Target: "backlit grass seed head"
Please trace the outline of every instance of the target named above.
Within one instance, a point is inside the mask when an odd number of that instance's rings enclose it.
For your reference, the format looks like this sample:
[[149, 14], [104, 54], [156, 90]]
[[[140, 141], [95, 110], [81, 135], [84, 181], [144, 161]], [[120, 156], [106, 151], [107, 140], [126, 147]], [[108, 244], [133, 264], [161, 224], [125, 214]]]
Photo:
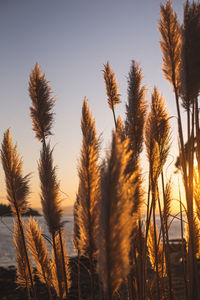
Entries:
[[199, 57], [200, 49], [200, 3], [191, 2], [187, 1], [184, 8], [184, 20], [182, 28], [182, 37], [183, 43], [182, 41], [181, 62], [181, 95], [183, 107], [188, 110], [193, 101], [198, 95], [200, 90], [200, 55]]
[[128, 80], [128, 101], [126, 105], [126, 118], [125, 125], [126, 133], [130, 140], [130, 148], [133, 152], [133, 156], [135, 157], [135, 160], [137, 160], [142, 150], [143, 144], [143, 135], [145, 119], [147, 111], [147, 106], [145, 96], [146, 98], [146, 87], [142, 85], [142, 78], [143, 80], [142, 70], [139, 65], [139, 64], [134, 61], [132, 61], [131, 69], [130, 70]]
[[39, 141], [43, 141], [47, 136], [52, 134], [51, 129], [53, 121], [53, 115], [52, 110], [55, 102], [54, 97], [51, 97], [52, 92], [44, 73], [43, 76], [39, 67], [38, 63], [36, 63], [35, 67], [32, 71], [30, 75], [29, 88], [29, 94], [32, 101], [32, 105], [30, 108], [30, 114], [32, 119], [33, 127], [34, 132], [35, 130], [36, 137]]
[[38, 226], [38, 222], [33, 218], [29, 217], [29, 222], [26, 227], [27, 231], [27, 234], [29, 249], [36, 263], [37, 267], [37, 273], [41, 281], [42, 282], [46, 284], [51, 285], [51, 268], [50, 261], [48, 256], [47, 245], [42, 236], [42, 231], [41, 227]]
[[[152, 155], [160, 160], [155, 163], [161, 171], [166, 161], [169, 152], [170, 146], [170, 131], [169, 116], [167, 112], [165, 104], [164, 99], [160, 94], [157, 88], [155, 86], [152, 94], [151, 105], [151, 110], [149, 114], [146, 122], [145, 135], [145, 140], [148, 157], [151, 164], [152, 162]], [[157, 150], [158, 150], [159, 154], [156, 154]], [[156, 143], [157, 146], [153, 145]], [[157, 149], [154, 147], [159, 147]]]
[[106, 86], [106, 90], [108, 99], [108, 104], [110, 108], [111, 109], [113, 110], [117, 104], [121, 103], [120, 96], [120, 94], [118, 94], [118, 86], [116, 80], [115, 75], [113, 71], [110, 66], [109, 62], [107, 62], [104, 66], [104, 78]]
[[[155, 244], [154, 227], [152, 223], [150, 223], [148, 238], [147, 243], [148, 247], [148, 251], [149, 257], [152, 267], [156, 273], [156, 257]], [[163, 250], [163, 246], [160, 241], [158, 245], [157, 243], [157, 256], [158, 272], [160, 277], [162, 277], [162, 274], [165, 278], [167, 276], [166, 271], [166, 267], [165, 258]], [[158, 238], [158, 232], [156, 227], [156, 234]]]
[[180, 85], [180, 74], [181, 52], [181, 46], [182, 42], [181, 33], [181, 27], [178, 21], [177, 14], [173, 11], [172, 4], [172, 0], [167, 0], [166, 5], [161, 4], [160, 8], [160, 12], [159, 29], [161, 36], [160, 44], [163, 55], [163, 62], [162, 69], [165, 77], [172, 85], [177, 87], [179, 91]]
[[81, 126], [82, 132], [82, 144], [81, 155], [78, 168], [79, 180], [79, 185], [77, 197], [79, 202], [78, 209], [78, 217], [79, 231], [80, 239], [78, 243], [82, 253], [86, 255], [95, 255], [96, 249], [95, 242], [97, 238], [98, 216], [99, 216], [98, 203], [100, 195], [100, 172], [98, 164], [99, 148], [99, 142], [97, 137], [96, 132], [95, 122], [89, 109], [87, 99], [85, 98], [83, 103], [82, 112]]
[[40, 156], [40, 160], [38, 165], [40, 181], [41, 185], [41, 200], [44, 216], [48, 226], [50, 233], [54, 234], [57, 231], [62, 227], [61, 219], [62, 215], [61, 201], [60, 198], [59, 185], [57, 181], [56, 174], [56, 169], [53, 165], [52, 151], [50, 148], [50, 144], [47, 144], [41, 151]]
[[[16, 254], [17, 274], [17, 278], [16, 283], [20, 286], [24, 288], [31, 288], [31, 283], [29, 275], [28, 266], [25, 257], [25, 253], [24, 249], [20, 230], [19, 225], [17, 221], [14, 221], [14, 242], [16, 249]], [[33, 273], [32, 266], [31, 264], [30, 267], [31, 273]]]
[[127, 141], [122, 142], [117, 131], [113, 135], [112, 145], [110, 153], [107, 158], [107, 161], [104, 165], [104, 169], [102, 173], [102, 193], [100, 203], [100, 228], [98, 243], [99, 252], [98, 261], [98, 270], [100, 278], [103, 284], [104, 290], [111, 298], [118, 289], [122, 281], [127, 275], [129, 271], [129, 261], [130, 239], [133, 223], [133, 219], [131, 215], [132, 207], [132, 202], [129, 196], [134, 194], [128, 189], [134, 186], [130, 186], [125, 177], [125, 169], [127, 162], [129, 159], [129, 154], [126, 148], [127, 146]]
[[11, 206], [13, 214], [17, 214], [17, 209], [20, 214], [25, 211], [26, 211], [28, 202], [27, 197], [29, 194], [29, 182], [30, 174], [23, 176], [22, 173], [22, 166], [23, 162], [19, 155], [17, 151], [17, 145], [14, 146], [11, 138], [9, 128], [4, 134], [1, 151], [1, 159], [5, 175], [6, 186], [7, 190], [7, 198]]

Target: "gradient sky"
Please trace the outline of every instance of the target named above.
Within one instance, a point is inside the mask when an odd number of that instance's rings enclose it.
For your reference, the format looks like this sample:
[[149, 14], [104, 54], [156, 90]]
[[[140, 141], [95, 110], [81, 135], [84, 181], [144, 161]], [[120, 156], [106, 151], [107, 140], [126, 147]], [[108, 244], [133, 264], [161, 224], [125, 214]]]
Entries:
[[[127, 97], [127, 76], [133, 59], [140, 63], [143, 70], [144, 82], [149, 90], [147, 99], [150, 104], [150, 94], [155, 84], [165, 97], [170, 115], [176, 116], [175, 102], [171, 87], [164, 78], [161, 70], [162, 58], [159, 43], [160, 35], [157, 28], [159, 17], [160, 1], [155, 0], [26, 0], [0, 0], [0, 36], [1, 40], [0, 71], [0, 96], [1, 106], [0, 129], [0, 138], [2, 139], [4, 131], [9, 127], [14, 140], [18, 142], [18, 149], [24, 160], [24, 174], [32, 172], [30, 204], [34, 207], [40, 206], [39, 193], [39, 183], [37, 169], [37, 162], [39, 158], [40, 143], [35, 139], [29, 114], [29, 107], [31, 103], [28, 92], [29, 75], [37, 61], [49, 80], [56, 99], [55, 112], [54, 135], [51, 139], [51, 143], [54, 148], [54, 161], [57, 166], [57, 172], [63, 193], [64, 205], [72, 205], [75, 199], [78, 184], [77, 167], [81, 144], [81, 132], [80, 128], [81, 110], [84, 95], [88, 98], [90, 107], [96, 120], [97, 132], [103, 134], [103, 150], [109, 147], [111, 132], [114, 127], [111, 111], [108, 107], [102, 70], [108, 59], [116, 75], [122, 102], [117, 108], [117, 115], [124, 117], [124, 109]], [[172, 139], [173, 143], [171, 154], [176, 155], [177, 147], [176, 119], [172, 118], [171, 123], [173, 131]], [[5, 202], [6, 197], [3, 171], [1, 167], [0, 172], [0, 200]], [[173, 5], [181, 22], [184, 0], [176, 0]], [[143, 158], [142, 165], [146, 165]], [[168, 164], [172, 161], [171, 155]], [[170, 176], [169, 171], [166, 176]]]

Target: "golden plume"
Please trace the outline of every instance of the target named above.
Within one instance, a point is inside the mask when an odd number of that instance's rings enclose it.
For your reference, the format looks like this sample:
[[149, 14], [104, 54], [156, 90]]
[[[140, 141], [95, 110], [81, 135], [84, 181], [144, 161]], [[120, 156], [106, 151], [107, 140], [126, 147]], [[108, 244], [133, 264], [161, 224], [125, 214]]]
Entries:
[[[147, 119], [145, 132], [146, 138], [145, 140], [146, 144], [147, 152], [150, 164], [150, 169], [153, 162], [151, 156], [153, 155], [158, 158], [158, 154], [159, 156], [159, 162], [157, 161], [156, 163], [158, 167], [156, 172], [158, 176], [162, 170], [167, 158], [169, 152], [170, 146], [170, 129], [169, 118], [164, 101], [164, 99], [160, 94], [157, 88], [155, 86], [154, 89], [151, 100], [151, 110], [149, 114]], [[155, 142], [158, 148], [159, 154], [156, 153], [157, 150], [153, 147]]]
[[142, 73], [142, 69], [140, 68], [139, 64], [134, 61], [132, 61], [131, 69], [130, 70], [128, 80], [128, 101], [126, 105], [126, 119], [125, 123], [126, 133], [130, 140], [130, 148], [133, 152], [134, 160], [138, 160], [139, 154], [141, 153], [143, 146], [143, 135], [145, 119], [147, 110], [147, 106], [145, 98], [146, 94], [146, 87], [141, 85], [143, 77]]
[[189, 109], [190, 105], [194, 99], [198, 96], [200, 89], [200, 60], [199, 56], [200, 50], [200, 4], [194, 2], [190, 4], [187, 0], [184, 9], [184, 21], [182, 31], [183, 40], [182, 47], [181, 72], [181, 96], [183, 101], [183, 105], [185, 109]]
[[51, 284], [51, 268], [50, 261], [48, 256], [47, 245], [44, 241], [43, 237], [42, 236], [42, 231], [41, 227], [38, 226], [38, 222], [33, 218], [29, 217], [29, 223], [26, 225], [29, 250], [33, 257], [36, 263], [37, 267], [37, 272], [38, 276], [41, 281], [41, 282], [45, 283], [48, 288], [50, 288]]
[[128, 275], [129, 271], [130, 237], [133, 225], [133, 218], [131, 215], [132, 208], [131, 199], [130, 199], [133, 194], [132, 190], [134, 186], [129, 184], [125, 175], [125, 168], [130, 155], [127, 150], [127, 139], [123, 142], [116, 131], [113, 135], [111, 150], [106, 163], [104, 163], [104, 168], [102, 174], [102, 194], [100, 202], [100, 223], [98, 245], [99, 252], [98, 259], [98, 272], [103, 285], [103, 287], [108, 299], [112, 299], [113, 295], [118, 289], [123, 279]]
[[[150, 222], [149, 228], [149, 232], [147, 241], [149, 258], [153, 269], [156, 271], [156, 257], [155, 244], [155, 240], [154, 225]], [[158, 271], [159, 277], [165, 277], [166, 275], [166, 267], [165, 258], [163, 250], [163, 246], [160, 241], [157, 245], [157, 259]], [[157, 227], [156, 230], [156, 236], [158, 237]]]
[[22, 166], [23, 162], [18, 153], [17, 152], [17, 145], [13, 146], [12, 140], [9, 129], [4, 133], [2, 145], [1, 154], [1, 159], [5, 175], [6, 184], [7, 190], [7, 198], [10, 204], [12, 211], [14, 215], [20, 214], [25, 211], [26, 211], [28, 202], [27, 197], [29, 194], [29, 180], [30, 174], [23, 176], [22, 173]]
[[57, 231], [62, 227], [61, 220], [62, 215], [61, 202], [59, 194], [59, 185], [57, 181], [56, 174], [56, 169], [53, 165], [52, 151], [50, 148], [50, 144], [48, 144], [42, 148], [40, 155], [40, 160], [38, 166], [41, 185], [41, 200], [44, 216], [48, 226], [50, 233], [53, 234]]
[[[194, 242], [193, 246], [194, 252], [193, 254], [197, 257], [195, 258], [200, 258], [200, 238], [199, 240], [200, 234], [200, 222], [198, 218], [199, 217], [194, 216], [193, 219], [193, 226]], [[191, 237], [189, 231], [189, 223], [187, 222], [185, 222], [185, 241], [186, 239], [187, 253], [189, 250], [189, 244]]]
[[117, 127], [117, 124], [114, 110], [116, 105], [120, 103], [121, 103], [120, 96], [120, 94], [118, 94], [118, 86], [116, 80], [115, 75], [113, 71], [110, 66], [109, 62], [107, 62], [104, 66], [104, 78], [106, 86], [106, 90], [108, 99], [108, 104], [113, 113], [114, 120], [115, 124], [115, 127]]
[[106, 84], [106, 88], [108, 100], [108, 104], [110, 108], [111, 109], [115, 108], [116, 104], [117, 104], [121, 103], [120, 96], [120, 94], [118, 94], [118, 86], [116, 80], [115, 75], [113, 71], [110, 66], [109, 62], [107, 62], [104, 66], [104, 79]]
[[[55, 252], [53, 249], [52, 252], [52, 261], [51, 265], [52, 273], [52, 282], [58, 296], [59, 295], [61, 298], [62, 299], [66, 297], [65, 282], [67, 279], [67, 286], [68, 290], [69, 290], [71, 286], [70, 271], [68, 258], [66, 254], [66, 249], [67, 248], [63, 247], [64, 253], [64, 258], [66, 274], [67, 278], [65, 278], [63, 268], [63, 261], [61, 249], [60, 244], [60, 238], [58, 234], [57, 234], [55, 238], [56, 256], [57, 254], [57, 263], [55, 257]], [[62, 239], [63, 244], [65, 244], [65, 242], [63, 238]], [[58, 283], [58, 282], [60, 283], [60, 288]]]
[[179, 89], [180, 85], [180, 75], [181, 49], [181, 28], [178, 22], [177, 15], [173, 10], [172, 5], [172, 0], [167, 0], [166, 5], [160, 4], [160, 12], [159, 29], [162, 38], [160, 42], [161, 49], [163, 53], [163, 64], [162, 69], [164, 73], [165, 78], [172, 84], [174, 88]]
[[[20, 285], [21, 287], [26, 288], [28, 289], [26, 290], [30, 290], [31, 286], [31, 282], [29, 272], [28, 266], [25, 257], [25, 253], [23, 245], [23, 243], [20, 230], [19, 225], [17, 221], [14, 221], [14, 242], [16, 249], [16, 253], [17, 273], [17, 278], [16, 283]], [[31, 274], [33, 279], [33, 272], [32, 265], [30, 265]], [[24, 225], [23, 223], [22, 221], [22, 225]]]
[[51, 89], [47, 80], [44, 73], [43, 76], [39, 67], [38, 63], [36, 63], [35, 67], [30, 76], [29, 87], [29, 94], [32, 101], [32, 107], [30, 107], [30, 113], [32, 120], [33, 125], [33, 129], [35, 132], [36, 136], [39, 141], [44, 141], [45, 137], [52, 134], [51, 129], [53, 121], [53, 114], [51, 111], [54, 105], [54, 97], [51, 97]]
[[[172, 187], [171, 178], [167, 183], [165, 189], [164, 194], [165, 192], [164, 199], [164, 209], [163, 214], [165, 219], [165, 223], [167, 226], [169, 222], [169, 218], [171, 214], [172, 208], [171, 209], [172, 201]], [[168, 228], [165, 229], [168, 230]]]
[[137, 169], [137, 175], [133, 184], [135, 185], [137, 184], [133, 197], [133, 212], [138, 212], [140, 208], [142, 201], [142, 194], [143, 194], [141, 186], [142, 181], [141, 177], [141, 173], [139, 163], [139, 156], [142, 150], [143, 144], [143, 138], [144, 124], [147, 110], [147, 106], [145, 98], [146, 94], [146, 90], [145, 86], [142, 86], [142, 78], [143, 80], [142, 70], [139, 65], [139, 64], [134, 61], [132, 61], [131, 69], [130, 69], [128, 81], [128, 101], [126, 105], [126, 111], [125, 130], [126, 134], [129, 139], [128, 148], [131, 152], [130, 159], [126, 168], [126, 174], [133, 174]]
[[85, 98], [83, 103], [82, 112], [81, 126], [82, 132], [82, 143], [81, 156], [78, 169], [79, 177], [78, 199], [79, 203], [78, 208], [79, 232], [80, 236], [79, 245], [81, 253], [87, 256], [91, 259], [95, 258], [96, 248], [97, 232], [99, 213], [98, 207], [98, 203], [100, 195], [100, 171], [98, 165], [99, 145], [98, 140], [96, 134], [95, 122], [89, 109], [87, 99]]

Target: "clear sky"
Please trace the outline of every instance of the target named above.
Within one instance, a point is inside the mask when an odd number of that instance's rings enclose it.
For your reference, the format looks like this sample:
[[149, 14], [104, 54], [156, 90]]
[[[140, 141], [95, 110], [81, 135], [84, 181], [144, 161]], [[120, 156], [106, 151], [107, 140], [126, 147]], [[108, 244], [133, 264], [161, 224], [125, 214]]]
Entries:
[[[124, 109], [127, 97], [127, 78], [131, 63], [133, 59], [140, 63], [144, 73], [144, 82], [149, 90], [147, 99], [150, 104], [150, 93], [156, 84], [165, 97], [170, 115], [176, 116], [174, 96], [171, 87], [164, 78], [161, 70], [162, 56], [159, 44], [160, 35], [157, 26], [159, 18], [160, 1], [155, 0], [26, 0], [0, 0], [0, 101], [1, 105], [0, 128], [0, 138], [2, 139], [4, 131], [9, 127], [14, 140], [18, 142], [18, 149], [24, 160], [24, 174], [32, 172], [30, 202], [34, 208], [40, 206], [39, 193], [39, 183], [37, 169], [37, 162], [39, 158], [40, 143], [35, 139], [29, 114], [29, 107], [31, 103], [28, 92], [29, 75], [37, 61], [49, 80], [56, 99], [55, 112], [54, 135], [51, 139], [51, 143], [54, 148], [54, 161], [57, 166], [57, 172], [63, 194], [63, 205], [67, 206], [73, 204], [78, 186], [77, 167], [81, 144], [81, 132], [80, 128], [81, 110], [84, 95], [88, 98], [90, 107], [96, 120], [97, 132], [103, 134], [103, 149], [109, 147], [111, 132], [114, 127], [111, 110], [108, 108], [102, 70], [108, 59], [116, 75], [122, 102], [117, 108], [117, 115], [124, 117]], [[0, 200], [5, 202], [6, 197], [3, 171], [1, 167], [0, 172]], [[176, 153], [177, 147], [176, 119], [174, 117], [171, 121], [173, 132], [173, 141], [172, 154]], [[173, 7], [182, 21], [183, 0], [173, 1]]]

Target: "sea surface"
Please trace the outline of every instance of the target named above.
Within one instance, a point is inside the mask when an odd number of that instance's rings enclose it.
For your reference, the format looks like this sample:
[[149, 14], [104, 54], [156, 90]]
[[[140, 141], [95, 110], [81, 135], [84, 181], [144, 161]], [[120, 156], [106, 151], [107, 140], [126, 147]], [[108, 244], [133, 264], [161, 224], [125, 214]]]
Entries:
[[[16, 265], [15, 256], [15, 249], [13, 241], [13, 217], [0, 217], [0, 266], [7, 267], [11, 265]], [[64, 235], [66, 242], [67, 252], [68, 256], [75, 256], [76, 254], [73, 245], [72, 241], [73, 227], [73, 216], [66, 215], [63, 217], [64, 225]], [[180, 220], [174, 218], [170, 226], [169, 235], [170, 239], [181, 239], [181, 225]], [[44, 217], [35, 217], [39, 225], [43, 228], [43, 232], [46, 236], [50, 237], [47, 227], [45, 223]], [[51, 246], [49, 242], [47, 242], [48, 251], [51, 253]], [[24, 223], [28, 222], [29, 217], [23, 217]], [[159, 220], [158, 222], [157, 221], [159, 227]]]

